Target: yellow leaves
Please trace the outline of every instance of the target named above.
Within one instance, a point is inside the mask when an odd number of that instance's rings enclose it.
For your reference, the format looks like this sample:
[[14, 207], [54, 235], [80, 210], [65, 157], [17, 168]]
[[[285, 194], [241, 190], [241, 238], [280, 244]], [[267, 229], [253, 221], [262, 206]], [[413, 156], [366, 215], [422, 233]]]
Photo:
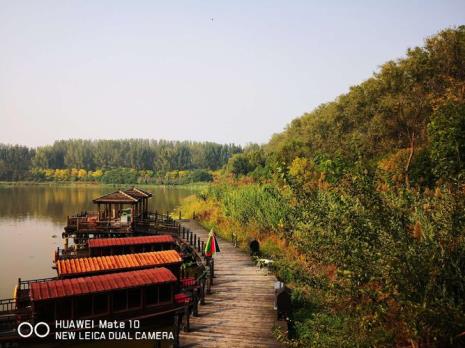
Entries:
[[322, 189], [327, 189], [331, 186], [325, 179], [325, 173], [317, 171], [313, 162], [306, 158], [298, 157], [294, 159], [289, 167], [289, 174], [300, 184], [301, 184], [303, 189], [308, 191], [313, 190], [317, 188]]
[[93, 172], [92, 172], [91, 176], [94, 178], [98, 178], [102, 177], [104, 173], [103, 172], [102, 170], [98, 169], [96, 170]]
[[294, 177], [305, 176], [308, 171], [311, 170], [311, 167], [308, 159], [306, 158], [296, 157], [292, 162], [292, 163], [289, 168], [289, 174], [293, 176]]
[[79, 170], [75, 168], [72, 168], [70, 174], [72, 177], [77, 177], [79, 172]]

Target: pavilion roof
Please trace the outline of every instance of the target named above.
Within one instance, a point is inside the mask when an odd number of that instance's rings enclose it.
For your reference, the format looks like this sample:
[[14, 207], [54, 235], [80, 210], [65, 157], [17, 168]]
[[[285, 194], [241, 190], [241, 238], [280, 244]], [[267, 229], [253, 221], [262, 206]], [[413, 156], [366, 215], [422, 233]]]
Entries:
[[152, 197], [152, 194], [143, 190], [133, 187], [124, 191], [120, 190], [110, 193], [104, 195], [93, 200], [94, 203], [115, 203], [130, 204], [134, 204], [145, 198]]
[[133, 187], [131, 188], [124, 191], [124, 192], [136, 198], [145, 198], [152, 197], [152, 193], [151, 193], [135, 187]]
[[108, 194], [106, 194], [93, 200], [94, 203], [121, 203], [132, 204], [136, 203], [140, 200], [136, 198], [124, 192], [124, 191], [119, 190]]

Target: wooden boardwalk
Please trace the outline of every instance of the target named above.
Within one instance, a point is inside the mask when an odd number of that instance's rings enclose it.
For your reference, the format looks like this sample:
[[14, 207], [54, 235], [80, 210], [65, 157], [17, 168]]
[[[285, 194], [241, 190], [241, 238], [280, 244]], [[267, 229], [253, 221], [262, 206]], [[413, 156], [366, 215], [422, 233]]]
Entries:
[[[272, 328], [276, 320], [276, 312], [273, 308], [275, 276], [267, 275], [266, 271], [258, 269], [253, 263], [248, 255], [236, 248], [230, 242], [217, 238], [221, 251], [215, 255], [215, 276], [211, 294], [206, 296], [206, 304], [199, 307], [199, 317], [191, 317], [191, 331], [186, 333], [180, 332], [180, 347], [282, 347], [274, 338], [272, 334]], [[189, 229], [203, 240], [207, 241], [208, 233], [200, 224], [193, 220], [181, 220], [181, 225]]]

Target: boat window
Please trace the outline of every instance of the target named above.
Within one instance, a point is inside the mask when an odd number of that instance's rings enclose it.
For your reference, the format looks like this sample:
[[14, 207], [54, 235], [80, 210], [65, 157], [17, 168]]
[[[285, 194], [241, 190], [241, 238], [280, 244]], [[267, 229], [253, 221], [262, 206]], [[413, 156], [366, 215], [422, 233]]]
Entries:
[[127, 309], [127, 291], [125, 290], [120, 290], [113, 293], [113, 311], [123, 311]]
[[85, 295], [83, 296], [79, 296], [74, 299], [74, 317], [78, 319], [78, 318], [90, 316], [92, 315], [92, 295]]
[[129, 289], [128, 292], [128, 307], [131, 308], [140, 308], [141, 306], [141, 291], [138, 287], [137, 289]]
[[145, 301], [147, 305], [154, 305], [158, 303], [158, 288], [155, 286], [149, 286], [144, 289], [145, 295]]
[[39, 321], [51, 322], [55, 320], [54, 316], [55, 302], [53, 301], [47, 301], [43, 302], [36, 302], [35, 305], [35, 312], [37, 313], [37, 317]]
[[72, 319], [72, 308], [73, 304], [71, 298], [63, 298], [65, 299], [61, 299], [56, 302], [56, 319], [59, 320], [63, 320]]
[[100, 314], [104, 314], [109, 312], [108, 299], [108, 294], [97, 294], [95, 295], [94, 296], [93, 304], [94, 310], [94, 314], [98, 315]]
[[171, 292], [171, 285], [169, 284], [163, 284], [159, 286], [159, 302], [171, 302], [171, 297], [172, 293]]

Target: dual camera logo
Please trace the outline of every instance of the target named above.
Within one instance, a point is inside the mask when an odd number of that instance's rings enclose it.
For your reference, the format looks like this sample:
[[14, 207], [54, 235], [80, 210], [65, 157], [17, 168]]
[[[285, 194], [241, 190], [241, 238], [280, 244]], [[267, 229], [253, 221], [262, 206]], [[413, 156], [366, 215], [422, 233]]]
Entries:
[[44, 322], [39, 322], [34, 325], [28, 322], [23, 322], [18, 325], [17, 330], [18, 334], [22, 337], [24, 338], [28, 338], [32, 336], [34, 334], [36, 337], [43, 338], [49, 335], [50, 331], [50, 328], [48, 324]]

